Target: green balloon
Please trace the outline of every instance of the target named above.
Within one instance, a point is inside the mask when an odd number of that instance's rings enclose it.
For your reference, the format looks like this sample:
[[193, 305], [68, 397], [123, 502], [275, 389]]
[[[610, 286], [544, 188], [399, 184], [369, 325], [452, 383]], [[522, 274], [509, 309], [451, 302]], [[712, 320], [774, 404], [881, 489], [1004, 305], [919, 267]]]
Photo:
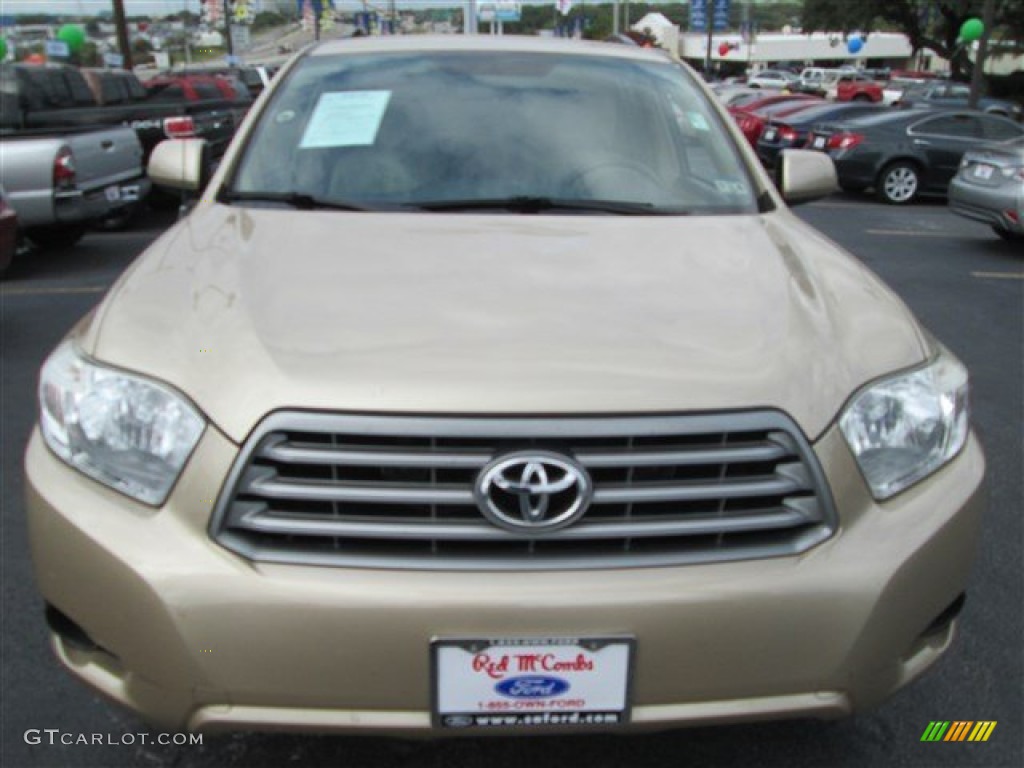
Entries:
[[4, 38], [0, 38], [0, 61], [6, 59], [8, 49], [7, 48], [7, 43]]
[[970, 18], [965, 21], [960, 28], [959, 35], [960, 39], [969, 43], [977, 40], [984, 34], [984, 24], [979, 18]]
[[72, 53], [76, 53], [81, 49], [85, 42], [86, 36], [84, 29], [80, 26], [68, 24], [61, 27], [57, 33], [57, 39], [64, 41], [68, 46]]

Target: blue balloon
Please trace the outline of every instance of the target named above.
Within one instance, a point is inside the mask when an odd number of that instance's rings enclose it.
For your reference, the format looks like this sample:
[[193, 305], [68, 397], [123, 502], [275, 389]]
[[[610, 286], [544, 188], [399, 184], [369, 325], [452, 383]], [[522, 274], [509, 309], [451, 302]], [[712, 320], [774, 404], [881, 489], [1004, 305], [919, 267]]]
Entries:
[[863, 48], [864, 44], [863, 40], [858, 36], [853, 36], [849, 38], [847, 45], [848, 52], [852, 54], [856, 54]]

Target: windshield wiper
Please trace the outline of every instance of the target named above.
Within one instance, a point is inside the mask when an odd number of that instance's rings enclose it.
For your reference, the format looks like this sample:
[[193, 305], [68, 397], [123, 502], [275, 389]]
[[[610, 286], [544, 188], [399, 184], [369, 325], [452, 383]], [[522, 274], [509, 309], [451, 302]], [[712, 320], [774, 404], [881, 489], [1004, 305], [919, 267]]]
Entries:
[[538, 196], [513, 196], [505, 198], [462, 199], [427, 201], [410, 203], [408, 207], [433, 212], [487, 210], [494, 209], [530, 214], [548, 211], [586, 211], [625, 215], [650, 215], [655, 214], [682, 215], [683, 211], [658, 209], [651, 203], [603, 200], [567, 199]]
[[225, 191], [218, 196], [218, 202], [226, 203], [239, 202], [267, 202], [278, 203], [302, 210], [324, 209], [354, 211], [370, 211], [375, 209], [366, 206], [341, 200], [329, 200], [316, 197], [307, 193], [291, 192], [280, 193], [271, 192]]

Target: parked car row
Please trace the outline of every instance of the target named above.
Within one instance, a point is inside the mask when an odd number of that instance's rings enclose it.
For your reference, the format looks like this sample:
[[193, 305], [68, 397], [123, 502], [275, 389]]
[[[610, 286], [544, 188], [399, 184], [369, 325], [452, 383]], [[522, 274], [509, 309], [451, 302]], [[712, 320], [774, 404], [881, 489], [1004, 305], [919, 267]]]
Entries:
[[[18, 232], [40, 248], [72, 246], [94, 223], [125, 223], [152, 188], [144, 169], [154, 146], [168, 138], [203, 138], [212, 161], [219, 159], [258, 93], [271, 76], [267, 70], [252, 68], [211, 69], [168, 72], [142, 83], [132, 72], [50, 64], [7, 63], [0, 66], [0, 180], [6, 192], [0, 214], [7, 229], [8, 208], [16, 212]], [[9, 262], [9, 252], [0, 250], [0, 273]], [[245, 82], [252, 71], [260, 82]], [[5, 234], [0, 234], [0, 246], [6, 246]]]
[[885, 203], [907, 204], [920, 195], [944, 196], [950, 182], [957, 172], [966, 151], [988, 143], [1008, 142], [1024, 135], [1024, 126], [999, 116], [964, 110], [932, 112], [882, 110], [879, 114], [865, 115], [838, 123], [817, 125], [808, 136], [808, 147], [829, 153], [835, 162], [840, 185], [846, 191], [860, 191], [873, 188], [877, 197]]
[[[895, 205], [906, 204], [922, 196], [945, 196], [960, 167], [968, 168], [957, 181], [958, 202], [951, 204], [955, 212], [989, 223], [1000, 236], [1012, 240], [1021, 232], [1024, 162], [1019, 162], [1024, 125], [1010, 118], [1016, 115], [995, 99], [986, 101], [976, 110], [937, 107], [939, 93], [954, 97], [956, 84], [936, 83], [921, 91], [934, 96], [932, 109], [891, 109], [873, 100], [852, 98], [846, 101], [830, 101], [804, 93], [790, 93], [738, 87], [716, 90], [766, 168], [776, 169], [782, 149], [805, 148], [827, 153], [834, 161], [840, 187], [849, 192], [873, 191], [878, 200]], [[827, 70], [817, 80], [823, 84], [829, 79]], [[995, 159], [979, 162], [978, 155]]]
[[239, 94], [227, 83], [211, 77], [201, 80], [194, 76], [178, 75], [149, 81], [145, 87], [131, 73], [111, 74], [84, 71], [75, 67], [57, 64], [36, 65], [18, 64], [0, 65], [0, 91], [3, 95], [4, 105], [0, 127], [13, 131], [37, 128], [57, 128], [103, 124], [129, 125], [136, 131], [146, 159], [154, 146], [165, 138], [190, 136], [207, 139], [216, 155], [223, 150], [253, 100], [247, 91]]
[[[767, 69], [732, 85], [748, 89], [776, 89], [817, 96], [835, 101], [849, 101], [854, 100], [906, 107], [969, 107], [970, 88], [966, 84], [937, 78], [931, 73], [897, 70], [860, 70], [845, 66], [837, 69], [806, 67], [798, 76], [786, 70]], [[1021, 105], [1010, 100], [981, 96], [976, 106], [983, 111], [1019, 120], [1024, 118]]]
[[[894, 105], [904, 107], [951, 107], [964, 108], [969, 106], [970, 89], [966, 84], [944, 81], [910, 85], [902, 91]], [[1018, 120], [1022, 118], [1022, 106], [1009, 100], [986, 97], [980, 97], [977, 102], [977, 108], [985, 112]]]

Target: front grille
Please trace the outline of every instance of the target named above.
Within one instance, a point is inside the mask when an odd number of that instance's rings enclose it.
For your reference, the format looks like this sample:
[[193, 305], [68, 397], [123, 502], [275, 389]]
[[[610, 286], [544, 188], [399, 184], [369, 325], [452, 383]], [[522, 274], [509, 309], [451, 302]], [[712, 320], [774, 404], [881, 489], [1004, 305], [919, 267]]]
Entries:
[[[775, 410], [711, 415], [590, 418], [477, 418], [391, 417], [281, 412], [268, 417], [244, 445], [212, 518], [211, 533], [221, 545], [251, 560], [370, 567], [480, 570], [626, 567], [759, 558], [800, 553], [828, 538], [836, 527], [835, 513], [824, 475], [806, 439], [792, 421]], [[506, 453], [533, 449], [569, 456], [585, 468], [593, 481], [593, 500], [581, 520], [564, 529], [538, 534], [506, 530], [487, 521], [474, 500], [475, 479], [487, 464]]]

